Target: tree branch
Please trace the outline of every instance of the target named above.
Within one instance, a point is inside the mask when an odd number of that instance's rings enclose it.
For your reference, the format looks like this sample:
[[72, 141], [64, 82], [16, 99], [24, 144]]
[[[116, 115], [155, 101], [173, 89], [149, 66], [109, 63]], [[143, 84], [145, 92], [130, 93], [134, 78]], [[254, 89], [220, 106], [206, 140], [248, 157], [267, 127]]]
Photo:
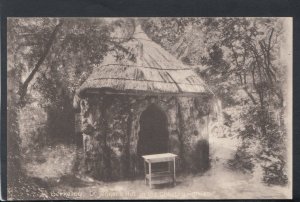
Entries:
[[24, 102], [24, 98], [27, 92], [29, 84], [32, 80], [37, 72], [44, 61], [50, 50], [56, 38], [57, 33], [62, 26], [63, 25], [63, 21], [60, 21], [55, 27], [49, 38], [49, 39], [46, 44], [45, 48], [41, 56], [37, 62], [33, 69], [29, 75], [21, 86], [19, 90], [20, 99], [20, 103], [22, 103]]
[[247, 86], [243, 87], [243, 89], [249, 97], [255, 106], [257, 103], [254, 97], [253, 96], [248, 90]]

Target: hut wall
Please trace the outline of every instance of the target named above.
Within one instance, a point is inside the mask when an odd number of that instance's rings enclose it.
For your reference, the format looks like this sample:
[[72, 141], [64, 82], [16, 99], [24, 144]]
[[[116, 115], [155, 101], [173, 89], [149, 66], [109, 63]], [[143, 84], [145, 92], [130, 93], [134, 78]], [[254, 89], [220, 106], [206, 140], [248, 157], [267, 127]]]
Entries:
[[211, 120], [213, 114], [211, 110], [213, 109], [211, 106], [212, 103], [210, 98], [205, 97], [191, 98], [186, 97], [178, 98], [179, 112], [179, 123], [180, 127], [181, 141], [183, 145], [182, 158], [182, 164], [183, 170], [186, 170], [194, 172], [204, 171], [208, 169], [210, 165], [209, 158], [209, 136]]
[[91, 95], [81, 100], [81, 114], [83, 138], [84, 160], [84, 171], [89, 175], [97, 179], [106, 181], [123, 179], [128, 178], [133, 178], [140, 174], [137, 165], [138, 158], [137, 153], [137, 149], [140, 117], [142, 113], [149, 105], [155, 104], [167, 115], [168, 123], [169, 141], [168, 150], [173, 153], [179, 155], [178, 168], [179, 171], [191, 171], [196, 172], [206, 170], [209, 166], [209, 145], [208, 145], [210, 122], [214, 121], [215, 116], [212, 112], [214, 102], [210, 102], [209, 98], [202, 96], [197, 98], [185, 97], [159, 96], [154, 97], [113, 95], [102, 96], [96, 95]]

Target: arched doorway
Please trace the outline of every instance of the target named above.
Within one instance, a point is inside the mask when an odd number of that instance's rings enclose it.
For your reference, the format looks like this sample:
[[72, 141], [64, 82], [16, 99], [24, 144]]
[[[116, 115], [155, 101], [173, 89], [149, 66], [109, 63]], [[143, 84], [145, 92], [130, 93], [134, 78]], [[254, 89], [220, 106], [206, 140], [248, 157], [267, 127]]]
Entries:
[[141, 114], [140, 119], [140, 127], [138, 143], [137, 148], [137, 153], [139, 160], [139, 170], [142, 171], [143, 169], [143, 160], [141, 156], [151, 154], [164, 153], [168, 152], [168, 143], [169, 137], [167, 126], [167, 118], [164, 112], [157, 107], [156, 105], [152, 104]]

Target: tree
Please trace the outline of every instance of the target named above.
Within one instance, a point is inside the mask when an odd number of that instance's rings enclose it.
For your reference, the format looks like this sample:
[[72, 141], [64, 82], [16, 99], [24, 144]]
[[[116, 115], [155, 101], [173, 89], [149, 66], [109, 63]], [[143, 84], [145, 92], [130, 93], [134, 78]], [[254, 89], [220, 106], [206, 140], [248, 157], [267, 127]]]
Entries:
[[[20, 184], [24, 183], [28, 187], [32, 187], [32, 185], [24, 179], [24, 174], [20, 165], [21, 157], [20, 152], [18, 116], [20, 111], [25, 105], [25, 96], [27, 92], [29, 83], [31, 82], [37, 72], [40, 68], [48, 54], [62, 25], [62, 22], [48, 22], [50, 25], [43, 30], [39, 29], [35, 30], [36, 25], [16, 19], [10, 19], [8, 22], [8, 71], [9, 79], [8, 110], [8, 148], [15, 148], [8, 150], [8, 166], [9, 176], [14, 176], [14, 178], [8, 180], [8, 184], [13, 188], [17, 188], [12, 192], [18, 196], [21, 188]], [[22, 83], [22, 77], [24, 71], [31, 71], [24, 81]], [[24, 62], [27, 58], [28, 67], [24, 67]], [[33, 33], [43, 31], [41, 35], [36, 35]], [[36, 23], [41, 24], [46, 23], [41, 20]], [[36, 47], [36, 50], [30, 50], [30, 47]], [[45, 44], [45, 46], [37, 46], [41, 44]], [[30, 56], [34, 55], [37, 57], [27, 57]], [[32, 68], [29, 66], [35, 66]], [[19, 25], [23, 24], [23, 26]], [[30, 39], [32, 40], [25, 40]]]
[[[123, 30], [122, 40], [115, 39], [110, 36], [120, 27], [124, 29], [123, 23], [134, 25], [131, 21], [116, 21], [108, 22], [102, 19], [86, 18], [79, 19], [69, 18], [10, 18], [8, 22], [8, 78], [9, 82], [8, 107], [8, 145], [9, 150], [8, 159], [8, 169], [10, 172], [9, 176], [14, 176], [14, 178], [9, 179], [10, 187], [15, 188], [14, 194], [24, 194], [24, 192], [17, 189], [21, 187], [31, 187], [33, 186], [23, 172], [21, 166], [22, 157], [20, 149], [20, 139], [19, 120], [20, 112], [28, 105], [35, 102], [39, 103], [40, 107], [46, 110], [54, 116], [53, 120], [67, 120], [74, 115], [74, 111], [72, 107], [73, 97], [77, 89], [93, 70], [93, 66], [100, 64], [103, 58], [108, 51], [116, 51], [119, 55], [123, 54], [127, 55], [131, 53], [121, 44], [129, 39], [134, 26], [127, 26], [129, 30]], [[52, 130], [63, 125], [58, 125], [54, 121]], [[48, 135], [51, 135], [53, 131], [49, 131]], [[69, 130], [73, 129], [70, 123]]]
[[[285, 67], [281, 65], [278, 58], [279, 48], [279, 38], [282, 34], [282, 21], [277, 19], [223, 18], [215, 19], [214, 26], [210, 27], [209, 33], [213, 32], [219, 40], [215, 44], [222, 47], [227, 51], [227, 59], [231, 67], [228, 70], [226, 74], [230, 77], [235, 78], [235, 85], [245, 92], [252, 104], [248, 104], [245, 108], [246, 112], [244, 117], [245, 123], [245, 130], [241, 132], [244, 142], [243, 147], [247, 147], [249, 140], [254, 142], [258, 140], [261, 145], [261, 150], [254, 155], [256, 161], [261, 164], [264, 169], [265, 173], [264, 181], [268, 183], [286, 183], [287, 179], [283, 168], [285, 164], [285, 149], [281, 146], [285, 144], [286, 132], [282, 126], [282, 119], [278, 121], [275, 120], [274, 114], [277, 110], [282, 115], [284, 111], [284, 102], [282, 89], [285, 77], [283, 73]], [[210, 54], [209, 60], [216, 61]], [[212, 69], [215, 65], [211, 62]], [[273, 169], [274, 164], [276, 165], [276, 169]], [[271, 162], [266, 166], [266, 162]], [[273, 170], [270, 171], [271, 166]]]

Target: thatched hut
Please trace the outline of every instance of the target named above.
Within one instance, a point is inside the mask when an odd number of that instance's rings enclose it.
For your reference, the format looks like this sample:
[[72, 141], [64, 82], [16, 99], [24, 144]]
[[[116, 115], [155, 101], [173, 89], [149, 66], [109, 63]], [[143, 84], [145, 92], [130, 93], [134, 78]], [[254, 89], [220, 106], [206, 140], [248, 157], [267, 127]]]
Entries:
[[78, 90], [79, 103], [76, 107], [80, 109], [81, 128], [83, 139], [84, 167], [86, 173], [97, 179], [104, 180], [115, 180], [139, 176], [143, 170], [143, 164], [141, 164], [141, 155], [148, 154], [170, 152], [179, 155], [179, 160], [177, 165], [179, 171], [189, 171], [196, 172], [206, 170], [209, 166], [209, 138], [211, 125], [217, 120], [216, 100], [209, 88], [192, 67], [185, 65], [157, 44], [150, 40], [138, 25], [132, 38], [128, 43], [136, 51], [136, 60], [116, 61], [113, 56], [109, 54], [101, 65], [95, 67], [93, 72]]

